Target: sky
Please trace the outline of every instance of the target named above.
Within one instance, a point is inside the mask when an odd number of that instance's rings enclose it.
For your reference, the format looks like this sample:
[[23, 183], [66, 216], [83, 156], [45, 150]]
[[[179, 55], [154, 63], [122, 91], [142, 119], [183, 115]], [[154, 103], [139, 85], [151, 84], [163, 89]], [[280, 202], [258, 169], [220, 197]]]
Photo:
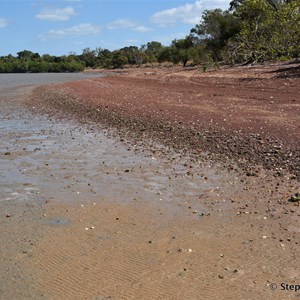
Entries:
[[173, 39], [185, 37], [195, 25], [201, 21], [202, 12], [206, 9], [213, 9], [217, 8], [228, 9], [230, 0], [108, 0], [0, 0], [0, 56], [11, 54], [16, 55], [18, 51], [27, 50], [41, 54], [59, 55], [67, 55], [71, 53], [81, 54], [84, 47], [93, 49], [100, 48], [114, 50], [127, 46], [140, 46], [151, 41], [158, 41], [165, 45], [169, 45]]

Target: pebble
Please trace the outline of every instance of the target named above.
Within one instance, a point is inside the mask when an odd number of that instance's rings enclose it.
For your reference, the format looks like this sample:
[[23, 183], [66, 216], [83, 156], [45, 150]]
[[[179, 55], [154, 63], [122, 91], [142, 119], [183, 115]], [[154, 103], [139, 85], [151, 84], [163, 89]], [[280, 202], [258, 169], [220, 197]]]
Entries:
[[299, 202], [300, 200], [300, 192], [298, 192], [292, 195], [291, 196], [289, 200], [291, 202]]
[[264, 239], [267, 239], [267, 236], [265, 235], [261, 237]]

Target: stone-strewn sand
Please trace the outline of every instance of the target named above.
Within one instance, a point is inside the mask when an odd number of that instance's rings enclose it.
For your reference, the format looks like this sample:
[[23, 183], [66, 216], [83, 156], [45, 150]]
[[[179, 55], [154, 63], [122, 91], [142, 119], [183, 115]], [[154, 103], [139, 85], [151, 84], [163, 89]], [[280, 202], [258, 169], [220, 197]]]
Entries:
[[186, 148], [197, 153], [204, 151], [214, 154], [219, 154], [237, 160], [246, 160], [247, 165], [256, 164], [281, 172], [281, 167], [300, 177], [300, 131], [299, 66], [278, 64], [273, 66], [226, 68], [201, 74], [197, 69], [188, 70], [184, 69], [133, 69], [116, 76], [68, 83], [35, 90], [36, 98], [44, 99], [41, 105], [47, 104], [48, 108], [61, 108], [64, 113], [70, 112], [82, 119], [92, 120], [115, 127], [121, 130], [125, 129], [126, 136], [133, 132], [139, 140], [143, 135], [145, 139], [154, 138], [176, 148]]
[[6, 171], [1, 175], [0, 260], [0, 299], [171, 299], [294, 299], [300, 292], [282, 290], [281, 284], [300, 284], [299, 255], [300, 230], [299, 203], [288, 202], [290, 196], [299, 190], [299, 76], [276, 70], [291, 66], [280, 65], [251, 68], [224, 69], [203, 74], [194, 69], [140, 69], [125, 71], [121, 75], [41, 87], [34, 90], [27, 101], [31, 112], [24, 105], [24, 88], [12, 102], [5, 97], [0, 99], [5, 108], [0, 114], [2, 130], [0, 154], [1, 169]]

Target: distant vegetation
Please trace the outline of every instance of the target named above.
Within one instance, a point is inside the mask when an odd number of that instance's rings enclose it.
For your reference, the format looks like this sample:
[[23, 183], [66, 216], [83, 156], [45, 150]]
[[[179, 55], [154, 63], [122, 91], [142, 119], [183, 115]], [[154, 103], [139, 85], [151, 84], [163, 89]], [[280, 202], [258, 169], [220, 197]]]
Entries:
[[126, 65], [135, 65], [161, 63], [165, 62], [184, 65], [191, 64], [196, 65], [201, 64], [204, 70], [208, 67], [217, 64], [255, 63], [273, 60], [286, 60], [299, 57], [300, 51], [300, 0], [232, 0], [228, 10], [223, 11], [219, 9], [204, 11], [201, 21], [196, 25], [184, 39], [174, 39], [169, 47], [155, 41], [149, 42], [139, 48], [135, 46], [129, 46], [113, 51], [107, 49], [97, 48], [93, 50], [89, 48], [85, 48], [80, 55], [72, 53], [67, 56], [52, 56], [48, 54], [42, 55], [26, 50], [17, 53], [17, 58], [11, 55], [0, 57], [0, 73], [27, 72], [74, 72], [81, 71], [87, 68], [120, 68]]
[[0, 73], [21, 73], [32, 72], [36, 73], [41, 72], [72, 72], [83, 71], [85, 68], [85, 62], [79, 60], [77, 56], [72, 54], [68, 56], [62, 56], [58, 57], [47, 54], [41, 56], [37, 53], [26, 50], [17, 53], [17, 58], [11, 55], [0, 57]]

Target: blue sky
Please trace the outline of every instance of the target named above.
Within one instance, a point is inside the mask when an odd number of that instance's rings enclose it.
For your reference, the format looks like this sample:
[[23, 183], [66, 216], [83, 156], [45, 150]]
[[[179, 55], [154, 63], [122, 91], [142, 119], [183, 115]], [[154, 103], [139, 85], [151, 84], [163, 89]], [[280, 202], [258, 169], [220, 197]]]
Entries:
[[218, 8], [227, 9], [229, 5], [229, 0], [200, 0], [196, 1], [182, 0], [61, 0], [57, 1], [43, 0], [0, 0], [0, 37], [1, 41], [0, 56], [11, 54], [16, 55], [18, 51], [28, 50], [42, 54], [48, 53], [52, 55], [66, 55], [71, 52], [81, 54], [83, 49], [88, 47], [92, 49], [99, 47], [113, 50], [132, 45], [140, 46], [150, 41], [158, 41], [167, 46], [174, 38], [181, 38], [188, 34], [191, 28], [200, 21], [203, 10]]

